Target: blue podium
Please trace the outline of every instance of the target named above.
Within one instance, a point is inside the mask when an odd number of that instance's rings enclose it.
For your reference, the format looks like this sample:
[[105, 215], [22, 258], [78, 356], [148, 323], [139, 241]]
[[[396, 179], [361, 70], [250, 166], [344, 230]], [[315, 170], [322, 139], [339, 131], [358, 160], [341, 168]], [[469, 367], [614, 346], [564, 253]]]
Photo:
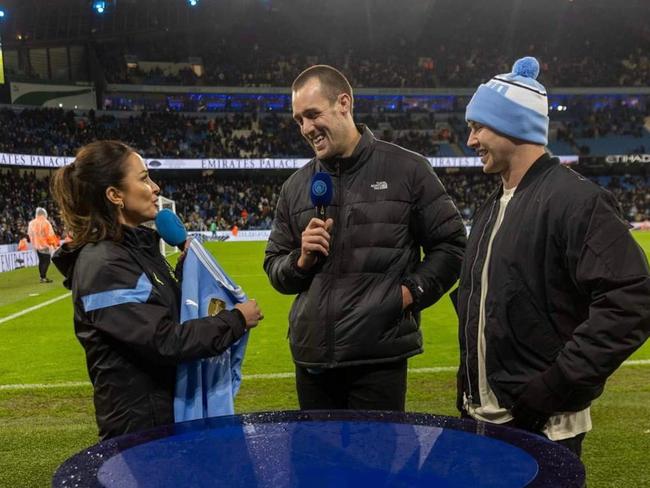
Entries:
[[345, 411], [309, 411], [305, 412], [274, 412], [219, 417], [176, 424], [105, 441], [78, 453], [60, 466], [53, 478], [53, 488], [84, 487], [161, 487], [266, 487], [270, 488], [319, 487], [347, 488], [376, 487], [497, 487], [501, 488], [538, 487], [584, 487], [585, 470], [578, 458], [564, 448], [543, 438], [517, 430], [467, 420], [412, 413]]

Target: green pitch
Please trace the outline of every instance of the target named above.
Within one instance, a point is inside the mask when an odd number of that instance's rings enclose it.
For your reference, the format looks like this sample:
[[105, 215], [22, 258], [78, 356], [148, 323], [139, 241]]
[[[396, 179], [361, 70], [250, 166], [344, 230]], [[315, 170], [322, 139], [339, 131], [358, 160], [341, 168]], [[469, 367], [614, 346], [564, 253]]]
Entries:
[[[92, 391], [87, 378], [83, 351], [73, 334], [71, 301], [61, 283], [62, 277], [51, 267], [52, 284], [39, 284], [36, 267], [0, 274], [0, 486], [15, 487], [48, 486], [53, 472], [64, 459], [97, 441], [92, 402]], [[286, 337], [288, 312], [292, 297], [280, 295], [271, 288], [262, 268], [264, 243], [214, 243], [207, 245], [223, 266], [251, 297], [257, 299], [267, 318], [252, 332], [244, 366], [245, 379], [236, 404], [239, 412], [298, 408], [292, 380], [289, 375], [293, 370]], [[587, 467], [589, 487], [623, 487], [650, 486], [650, 473], [647, 468], [647, 455], [650, 436], [650, 364], [625, 365], [610, 379], [604, 395], [595, 402], [593, 409], [594, 428], [585, 441], [583, 458]], [[448, 298], [444, 298], [423, 314], [422, 326], [425, 340], [425, 353], [411, 360], [407, 410], [455, 416], [455, 368], [458, 360], [455, 315]], [[646, 344], [630, 359], [650, 361], [650, 344]], [[650, 256], [650, 233], [637, 233], [635, 237]], [[49, 301], [52, 303], [20, 315], [24, 311]]]

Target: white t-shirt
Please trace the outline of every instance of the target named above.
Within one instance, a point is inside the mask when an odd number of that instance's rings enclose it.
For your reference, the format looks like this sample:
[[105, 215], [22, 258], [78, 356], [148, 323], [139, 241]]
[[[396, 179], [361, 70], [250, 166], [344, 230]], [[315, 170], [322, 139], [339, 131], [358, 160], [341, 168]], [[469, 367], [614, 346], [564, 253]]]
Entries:
[[[474, 419], [498, 424], [510, 422], [513, 418], [508, 409], [500, 407], [498, 401], [487, 380], [485, 361], [486, 355], [485, 326], [486, 318], [485, 305], [488, 288], [489, 265], [493, 241], [503, 221], [507, 207], [515, 192], [516, 188], [504, 189], [499, 204], [499, 208], [494, 227], [490, 236], [486, 253], [486, 257], [481, 276], [481, 291], [477, 340], [478, 362], [478, 385], [480, 401], [480, 405], [472, 404], [465, 398], [465, 409]], [[551, 417], [543, 429], [543, 433], [550, 439], [555, 441], [570, 438], [590, 430], [592, 426], [589, 407], [579, 412], [559, 413]]]

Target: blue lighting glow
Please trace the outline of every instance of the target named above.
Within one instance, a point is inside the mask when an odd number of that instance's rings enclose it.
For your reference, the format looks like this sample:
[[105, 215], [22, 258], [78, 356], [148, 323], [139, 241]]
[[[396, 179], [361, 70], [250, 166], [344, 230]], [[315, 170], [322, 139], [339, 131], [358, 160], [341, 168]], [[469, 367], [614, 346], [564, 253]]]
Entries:
[[106, 6], [106, 2], [102, 0], [98, 0], [93, 2], [93, 8], [98, 14], [102, 14], [105, 12]]

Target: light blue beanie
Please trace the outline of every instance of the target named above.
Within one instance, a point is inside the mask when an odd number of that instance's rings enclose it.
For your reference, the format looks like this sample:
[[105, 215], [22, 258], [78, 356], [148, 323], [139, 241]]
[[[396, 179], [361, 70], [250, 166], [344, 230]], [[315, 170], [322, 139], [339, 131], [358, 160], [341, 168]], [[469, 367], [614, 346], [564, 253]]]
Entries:
[[544, 87], [536, 79], [539, 73], [539, 62], [534, 57], [524, 57], [515, 62], [510, 73], [497, 75], [488, 82], [480, 85], [467, 106], [465, 120], [477, 122], [508, 136], [537, 144], [546, 145], [548, 140], [548, 128], [549, 124], [547, 95]]

